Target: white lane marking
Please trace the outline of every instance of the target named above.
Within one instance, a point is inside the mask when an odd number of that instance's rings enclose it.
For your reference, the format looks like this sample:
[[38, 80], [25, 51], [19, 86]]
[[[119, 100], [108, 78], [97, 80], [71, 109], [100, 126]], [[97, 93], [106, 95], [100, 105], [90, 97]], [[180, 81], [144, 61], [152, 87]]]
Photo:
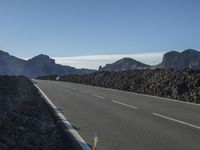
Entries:
[[156, 98], [152, 100], [157, 100], [155, 99], [160, 100], [164, 100], [171, 101], [177, 103], [187, 104], [191, 105], [200, 106], [200, 104], [196, 103], [189, 102], [178, 100], [168, 98], [156, 96], [150, 95], [139, 93], [134, 92], [126, 91], [115, 89], [108, 88], [102, 87], [96, 87], [99, 88], [106, 89], [111, 91], [125, 93], [130, 93], [128, 94], [143, 96], [147, 97]]
[[176, 119], [169, 117], [159, 114], [156, 113], [152, 113], [153, 115], [167, 119], [175, 122], [189, 126], [200, 130], [200, 127], [195, 125], [190, 124]]
[[[85, 87], [92, 88], [92, 89], [97, 88], [98, 90], [98, 88], [112, 91], [117, 92], [128, 93], [130, 94], [142, 96], [156, 98], [152, 100], [154, 100], [159, 99], [157, 100], [162, 100], [160, 99], [170, 101], [177, 103], [187, 104], [191, 105], [200, 106], [200, 104], [189, 102], [178, 100], [168, 98], [156, 96], [150, 95], [139, 93], [134, 92], [126, 91], [115, 89], [108, 88], [104, 87], [94, 86], [82, 84], [75, 83], [69, 82], [65, 82], [63, 83], [74, 85], [72, 86], [76, 85], [79, 86], [83, 86], [85, 89]], [[62, 81], [49, 81], [52, 82], [64, 82]], [[38, 78], [37, 80], [39, 80]]]
[[64, 124], [67, 129], [66, 133], [67, 132], [70, 132], [71, 134], [74, 138], [79, 144], [83, 150], [91, 150], [91, 149], [88, 145], [82, 138], [78, 133], [73, 127], [70, 123], [59, 110], [51, 101], [41, 89], [35, 84], [34, 84], [37, 89], [38, 89], [45, 99], [47, 103], [51, 106], [58, 118], [59, 117], [60, 119]]
[[93, 94], [90, 95], [94, 96], [98, 98], [105, 99], [105, 97], [99, 95]]
[[123, 103], [120, 102], [115, 100], [112, 100], [112, 102], [125, 106], [135, 109], [137, 109], [137, 107], [133, 106]]

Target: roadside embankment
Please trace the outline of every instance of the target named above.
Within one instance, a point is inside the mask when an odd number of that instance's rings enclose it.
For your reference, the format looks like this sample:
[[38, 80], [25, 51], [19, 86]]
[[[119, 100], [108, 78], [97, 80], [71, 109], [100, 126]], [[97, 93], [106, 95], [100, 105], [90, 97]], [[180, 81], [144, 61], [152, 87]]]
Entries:
[[89, 75], [85, 75], [81, 76], [76, 75], [60, 76], [59, 79], [57, 75], [51, 76], [46, 76], [40, 77], [37, 79], [50, 80], [54, 80], [70, 82], [75, 83], [84, 84], [103, 87], [116, 89], [145, 94], [174, 99], [184, 101], [196, 103], [200, 103], [200, 70], [185, 70], [181, 71], [170, 69], [166, 70], [158, 69], [152, 70], [148, 69], [146, 70], [133, 70], [129, 71], [111, 72], [97, 72]]
[[62, 150], [71, 149], [68, 142], [67, 144], [64, 138], [62, 132], [58, 126], [58, 124], [53, 118], [46, 105], [38, 92], [39, 91], [35, 88], [30, 80], [22, 76], [0, 76], [0, 136], [0, 149], [25, 150], [25, 149], [34, 150]]

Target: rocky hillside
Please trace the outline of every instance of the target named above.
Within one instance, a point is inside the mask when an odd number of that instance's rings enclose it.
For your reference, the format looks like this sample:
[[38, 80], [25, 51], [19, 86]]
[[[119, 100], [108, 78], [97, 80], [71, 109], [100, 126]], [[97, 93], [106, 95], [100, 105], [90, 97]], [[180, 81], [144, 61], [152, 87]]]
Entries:
[[56, 74], [60, 75], [77, 74], [81, 75], [84, 74], [88, 74], [94, 72], [94, 70], [84, 69], [77, 69], [73, 67], [67, 66], [63, 66], [55, 63], [55, 60], [51, 59], [49, 56], [41, 54], [26, 61], [27, 60], [20, 59], [16, 57], [9, 55], [9, 53], [6, 53], [2, 51], [0, 51], [0, 75], [22, 75], [26, 76], [30, 78], [33, 78], [44, 75], [49, 75]]
[[37, 90], [33, 85], [31, 81], [26, 78], [22, 76], [9, 76], [11, 77], [5, 76], [0, 76], [0, 136], [0, 149], [3, 150], [63, 150], [72, 149], [69, 143], [66, 143], [57, 122], [53, 120], [52, 116], [49, 112], [49, 110], [39, 94]]
[[106, 66], [102, 67], [100, 65], [99, 70], [100, 71], [123, 71], [127, 70], [142, 69], [146, 69], [150, 67], [151, 66], [142, 63], [131, 58], [124, 58], [122, 59], [121, 59], [111, 64], [106, 64]]
[[167, 69], [172, 68], [182, 70], [187, 68], [196, 69], [200, 69], [200, 52], [196, 50], [191, 49], [187, 49], [186, 51], [180, 52], [172, 51], [165, 54], [164, 54], [162, 62], [162, 68]]
[[10, 56], [9, 53], [6, 53], [0, 50], [0, 74], [3, 75], [12, 75], [16, 74], [14, 75], [19, 75], [24, 69], [26, 62], [26, 61], [13, 56]]
[[56, 74], [60, 75], [77, 74], [81, 75], [93, 72], [94, 71], [90, 70], [87, 72], [83, 69], [77, 69], [73, 67], [60, 65], [61, 64], [56, 64], [54, 59], [51, 59], [49, 56], [41, 54], [42, 55], [39, 55], [30, 59], [27, 61], [23, 71], [22, 74], [30, 78], [39, 77], [37, 76], [46, 75]]
[[[157, 69], [153, 70], [134, 70], [130, 71], [112, 72], [99, 72], [88, 75], [80, 76], [61, 76], [59, 79], [60, 81], [64, 81], [90, 85], [104, 87], [117, 89], [146, 94], [175, 99], [183, 101], [187, 101], [196, 103], [200, 103], [200, 70], [187, 70], [179, 71], [170, 69], [166, 70]], [[40, 79], [47, 79], [56, 80], [56, 76], [49, 77], [40, 77]]]

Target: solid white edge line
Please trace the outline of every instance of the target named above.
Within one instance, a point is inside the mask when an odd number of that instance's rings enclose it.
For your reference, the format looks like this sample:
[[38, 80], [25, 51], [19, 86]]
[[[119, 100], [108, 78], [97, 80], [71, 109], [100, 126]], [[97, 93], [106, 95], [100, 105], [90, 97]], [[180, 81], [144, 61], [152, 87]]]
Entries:
[[176, 122], [182, 124], [195, 128], [200, 130], [200, 127], [195, 125], [190, 124], [176, 119], [169, 117], [156, 113], [152, 113], [153, 115], [163, 118]]
[[123, 103], [120, 102], [115, 100], [112, 100], [112, 102], [125, 106], [135, 109], [137, 109], [137, 107], [133, 106]]
[[93, 94], [90, 95], [94, 96], [98, 98], [105, 99], [105, 97], [99, 95]]
[[91, 150], [91, 149], [88, 145], [82, 138], [78, 133], [72, 126], [68, 120], [67, 122], [67, 120], [64, 116], [59, 110], [58, 112], [58, 109], [51, 101], [41, 89], [34, 83], [35, 86], [43, 96], [48, 104], [54, 109], [54, 111], [56, 114], [64, 124], [68, 130], [74, 138], [79, 144], [83, 150]]

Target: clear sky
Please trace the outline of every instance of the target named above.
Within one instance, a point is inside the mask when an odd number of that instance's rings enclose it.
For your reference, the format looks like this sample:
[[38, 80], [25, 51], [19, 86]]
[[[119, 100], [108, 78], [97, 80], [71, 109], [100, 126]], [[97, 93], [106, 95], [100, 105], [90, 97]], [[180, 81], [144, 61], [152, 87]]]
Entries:
[[67, 57], [87, 55], [94, 55], [135, 54], [142, 53], [163, 52], [171, 50], [182, 50], [188, 48], [200, 49], [200, 0], [0, 0], [0, 49], [7, 51], [13, 55], [24, 58], [29, 58], [35, 55], [42, 53], [46, 54], [52, 57]]

